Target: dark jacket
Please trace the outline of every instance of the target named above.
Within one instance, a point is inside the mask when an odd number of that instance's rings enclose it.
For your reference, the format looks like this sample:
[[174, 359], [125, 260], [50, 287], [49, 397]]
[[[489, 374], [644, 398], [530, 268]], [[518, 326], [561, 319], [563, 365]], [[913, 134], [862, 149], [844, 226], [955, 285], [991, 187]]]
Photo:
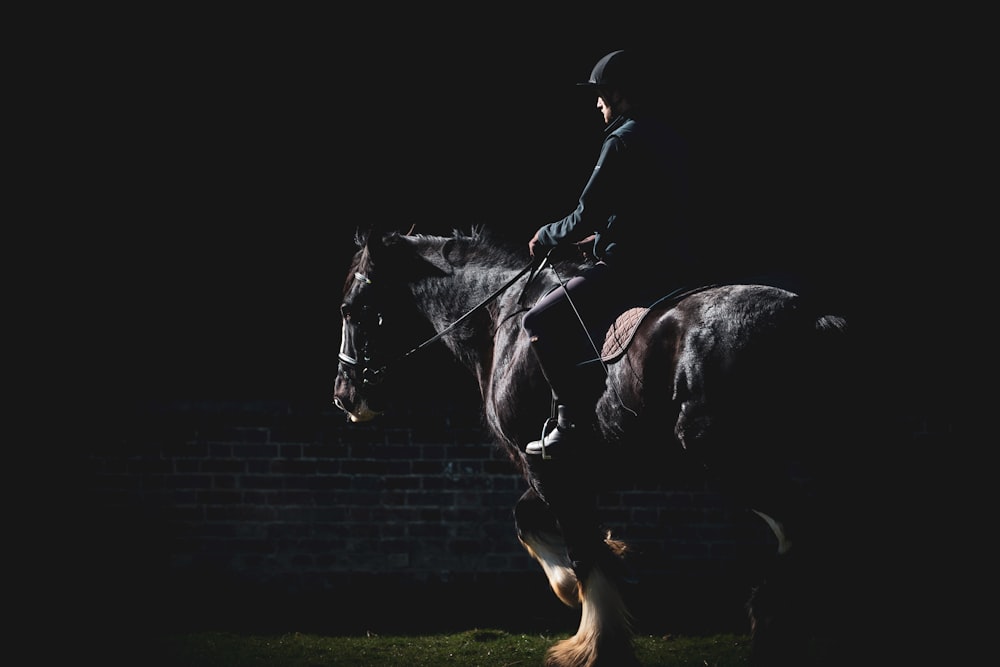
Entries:
[[672, 274], [682, 274], [694, 260], [694, 248], [690, 247], [688, 229], [688, 149], [683, 139], [657, 119], [636, 113], [620, 116], [608, 125], [598, 160], [573, 212], [562, 219], [545, 225], [538, 230], [539, 243], [545, 247], [578, 242], [594, 233], [593, 257], [617, 268], [634, 269], [649, 273], [649, 261], [656, 261], [656, 267], [668, 266]]

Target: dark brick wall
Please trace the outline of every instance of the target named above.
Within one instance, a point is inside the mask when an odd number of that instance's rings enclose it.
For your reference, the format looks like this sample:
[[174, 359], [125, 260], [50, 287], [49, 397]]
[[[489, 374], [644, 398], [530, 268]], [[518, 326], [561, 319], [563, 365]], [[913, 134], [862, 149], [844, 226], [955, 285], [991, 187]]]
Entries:
[[[122, 596], [124, 606], [146, 607], [151, 599], [182, 600], [189, 612], [173, 620], [188, 624], [321, 622], [343, 627], [399, 623], [409, 625], [430, 622], [412, 612], [426, 597], [473, 596], [481, 602], [458, 605], [457, 622], [472, 622], [480, 614], [531, 601], [529, 617], [543, 623], [575, 623], [575, 617], [555, 601], [540, 569], [515, 539], [513, 505], [527, 486], [503, 453], [490, 443], [475, 411], [455, 404], [406, 410], [368, 425], [350, 425], [335, 409], [309, 407], [286, 401], [230, 403], [172, 401], [135, 405], [127, 415], [116, 415], [78, 463], [84, 485], [79, 524], [92, 548], [92, 567], [107, 582], [103, 594]], [[749, 590], [752, 565], [773, 551], [774, 540], [761, 521], [699, 483], [671, 488], [640, 485], [600, 497], [606, 523], [636, 549], [634, 578], [649, 590], [636, 596], [635, 605], [651, 604], [667, 585], [690, 618], [696, 616], [686, 593], [706, 604], [715, 595], [730, 596], [730, 617], [742, 620], [740, 605]]]
[[[515, 538], [512, 509], [527, 485], [482, 429], [477, 399], [463, 384], [447, 396], [410, 392], [373, 424], [349, 424], [335, 408], [308, 400], [132, 400], [91, 411], [70, 441], [82, 443], [68, 458], [74, 494], [56, 510], [67, 530], [55, 530], [60, 569], [75, 608], [84, 619], [98, 604], [117, 626], [356, 632], [420, 631], [487, 626], [532, 630], [573, 630], [579, 616], [556, 601], [541, 570]], [[743, 604], [776, 545], [764, 523], [744, 508], [732, 505], [705, 480], [679, 481], [672, 475], [669, 483], [642, 483], [600, 496], [602, 519], [635, 549], [626, 596], [641, 632], [746, 630]], [[863, 517], [856, 525], [918, 542], [899, 546], [902, 559], [927, 550], [927, 513], [914, 514], [910, 494], [951, 439], [951, 415], [919, 402], [894, 405], [897, 439], [879, 443], [893, 467], [879, 482], [892, 525], [886, 530], [885, 514]], [[874, 450], [844, 452], [881, 476]], [[857, 534], [842, 535], [846, 545], [864, 542]], [[879, 556], [894, 569], [896, 553]]]

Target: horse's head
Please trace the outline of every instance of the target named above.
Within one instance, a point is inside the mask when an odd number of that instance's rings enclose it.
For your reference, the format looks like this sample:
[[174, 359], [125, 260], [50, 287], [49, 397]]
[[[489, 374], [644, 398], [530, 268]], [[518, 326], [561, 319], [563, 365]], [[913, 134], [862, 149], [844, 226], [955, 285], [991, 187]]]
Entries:
[[346, 413], [352, 422], [368, 422], [385, 410], [387, 370], [390, 362], [398, 361], [416, 343], [422, 330], [432, 331], [414, 304], [411, 285], [419, 278], [449, 272], [443, 253], [417, 243], [417, 238], [393, 233], [383, 235], [375, 232], [357, 238], [359, 249], [354, 257], [345, 283], [341, 307], [342, 327], [337, 378], [335, 382], [333, 403]]

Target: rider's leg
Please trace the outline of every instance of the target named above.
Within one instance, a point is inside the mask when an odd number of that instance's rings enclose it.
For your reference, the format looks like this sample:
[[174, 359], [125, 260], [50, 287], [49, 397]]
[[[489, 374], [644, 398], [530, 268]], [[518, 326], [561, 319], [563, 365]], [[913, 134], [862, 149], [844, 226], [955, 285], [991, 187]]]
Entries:
[[579, 438], [580, 428], [592, 422], [594, 405], [604, 386], [604, 377], [599, 364], [591, 363], [599, 354], [586, 328], [596, 329], [602, 333], [607, 327], [606, 316], [601, 316], [599, 304], [605, 290], [606, 267], [600, 265], [574, 278], [543, 297], [525, 316], [522, 325], [529, 336], [532, 349], [551, 388], [556, 409], [556, 427], [550, 430], [543, 427], [543, 437], [528, 444], [525, 452], [530, 455], [553, 455], [556, 447]]
[[560, 350], [558, 345], [546, 345], [541, 338], [531, 338], [531, 347], [542, 369], [543, 374], [550, 386], [556, 410], [556, 426], [542, 434], [541, 438], [528, 444], [525, 452], [530, 455], [551, 454], [549, 449], [573, 440], [577, 432], [577, 425], [588, 423], [588, 408], [592, 413], [593, 405], [588, 405], [585, 399], [580, 394], [576, 372], [576, 362], [567, 359], [564, 351]]

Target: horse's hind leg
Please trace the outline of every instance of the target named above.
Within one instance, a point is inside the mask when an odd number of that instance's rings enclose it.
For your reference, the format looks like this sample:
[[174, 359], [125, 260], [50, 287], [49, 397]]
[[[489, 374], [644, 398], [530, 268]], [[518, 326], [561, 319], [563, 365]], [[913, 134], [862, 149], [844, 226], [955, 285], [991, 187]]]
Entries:
[[564, 604], [581, 610], [580, 624], [574, 636], [555, 645], [548, 651], [546, 667], [628, 667], [638, 664], [634, 655], [629, 617], [620, 592], [619, 560], [624, 550], [624, 545], [599, 532], [594, 513], [588, 509], [584, 498], [576, 497], [581, 504], [573, 511], [568, 506], [560, 511], [561, 520], [557, 521], [551, 507], [540, 499], [534, 491], [528, 491], [520, 499], [515, 510], [518, 537], [529, 552], [543, 567], [553, 590]]
[[752, 483], [742, 485], [748, 506], [770, 527], [778, 545], [759, 583], [753, 590], [746, 607], [750, 623], [751, 639], [751, 663], [755, 665], [779, 666], [808, 664], [809, 645], [823, 629], [825, 610], [832, 600], [831, 591], [842, 592], [843, 586], [833, 586], [832, 572], [828, 568], [837, 564], [830, 552], [833, 536], [816, 476], [803, 461], [795, 465], [758, 467], [746, 466]]
[[800, 569], [802, 564], [796, 550], [791, 549], [783, 532], [782, 525], [769, 516], [755, 510], [771, 527], [779, 541], [778, 551], [762, 581], [753, 591], [746, 605], [751, 630], [751, 664], [761, 667], [803, 666], [807, 653], [807, 616], [803, 598], [808, 594]]

